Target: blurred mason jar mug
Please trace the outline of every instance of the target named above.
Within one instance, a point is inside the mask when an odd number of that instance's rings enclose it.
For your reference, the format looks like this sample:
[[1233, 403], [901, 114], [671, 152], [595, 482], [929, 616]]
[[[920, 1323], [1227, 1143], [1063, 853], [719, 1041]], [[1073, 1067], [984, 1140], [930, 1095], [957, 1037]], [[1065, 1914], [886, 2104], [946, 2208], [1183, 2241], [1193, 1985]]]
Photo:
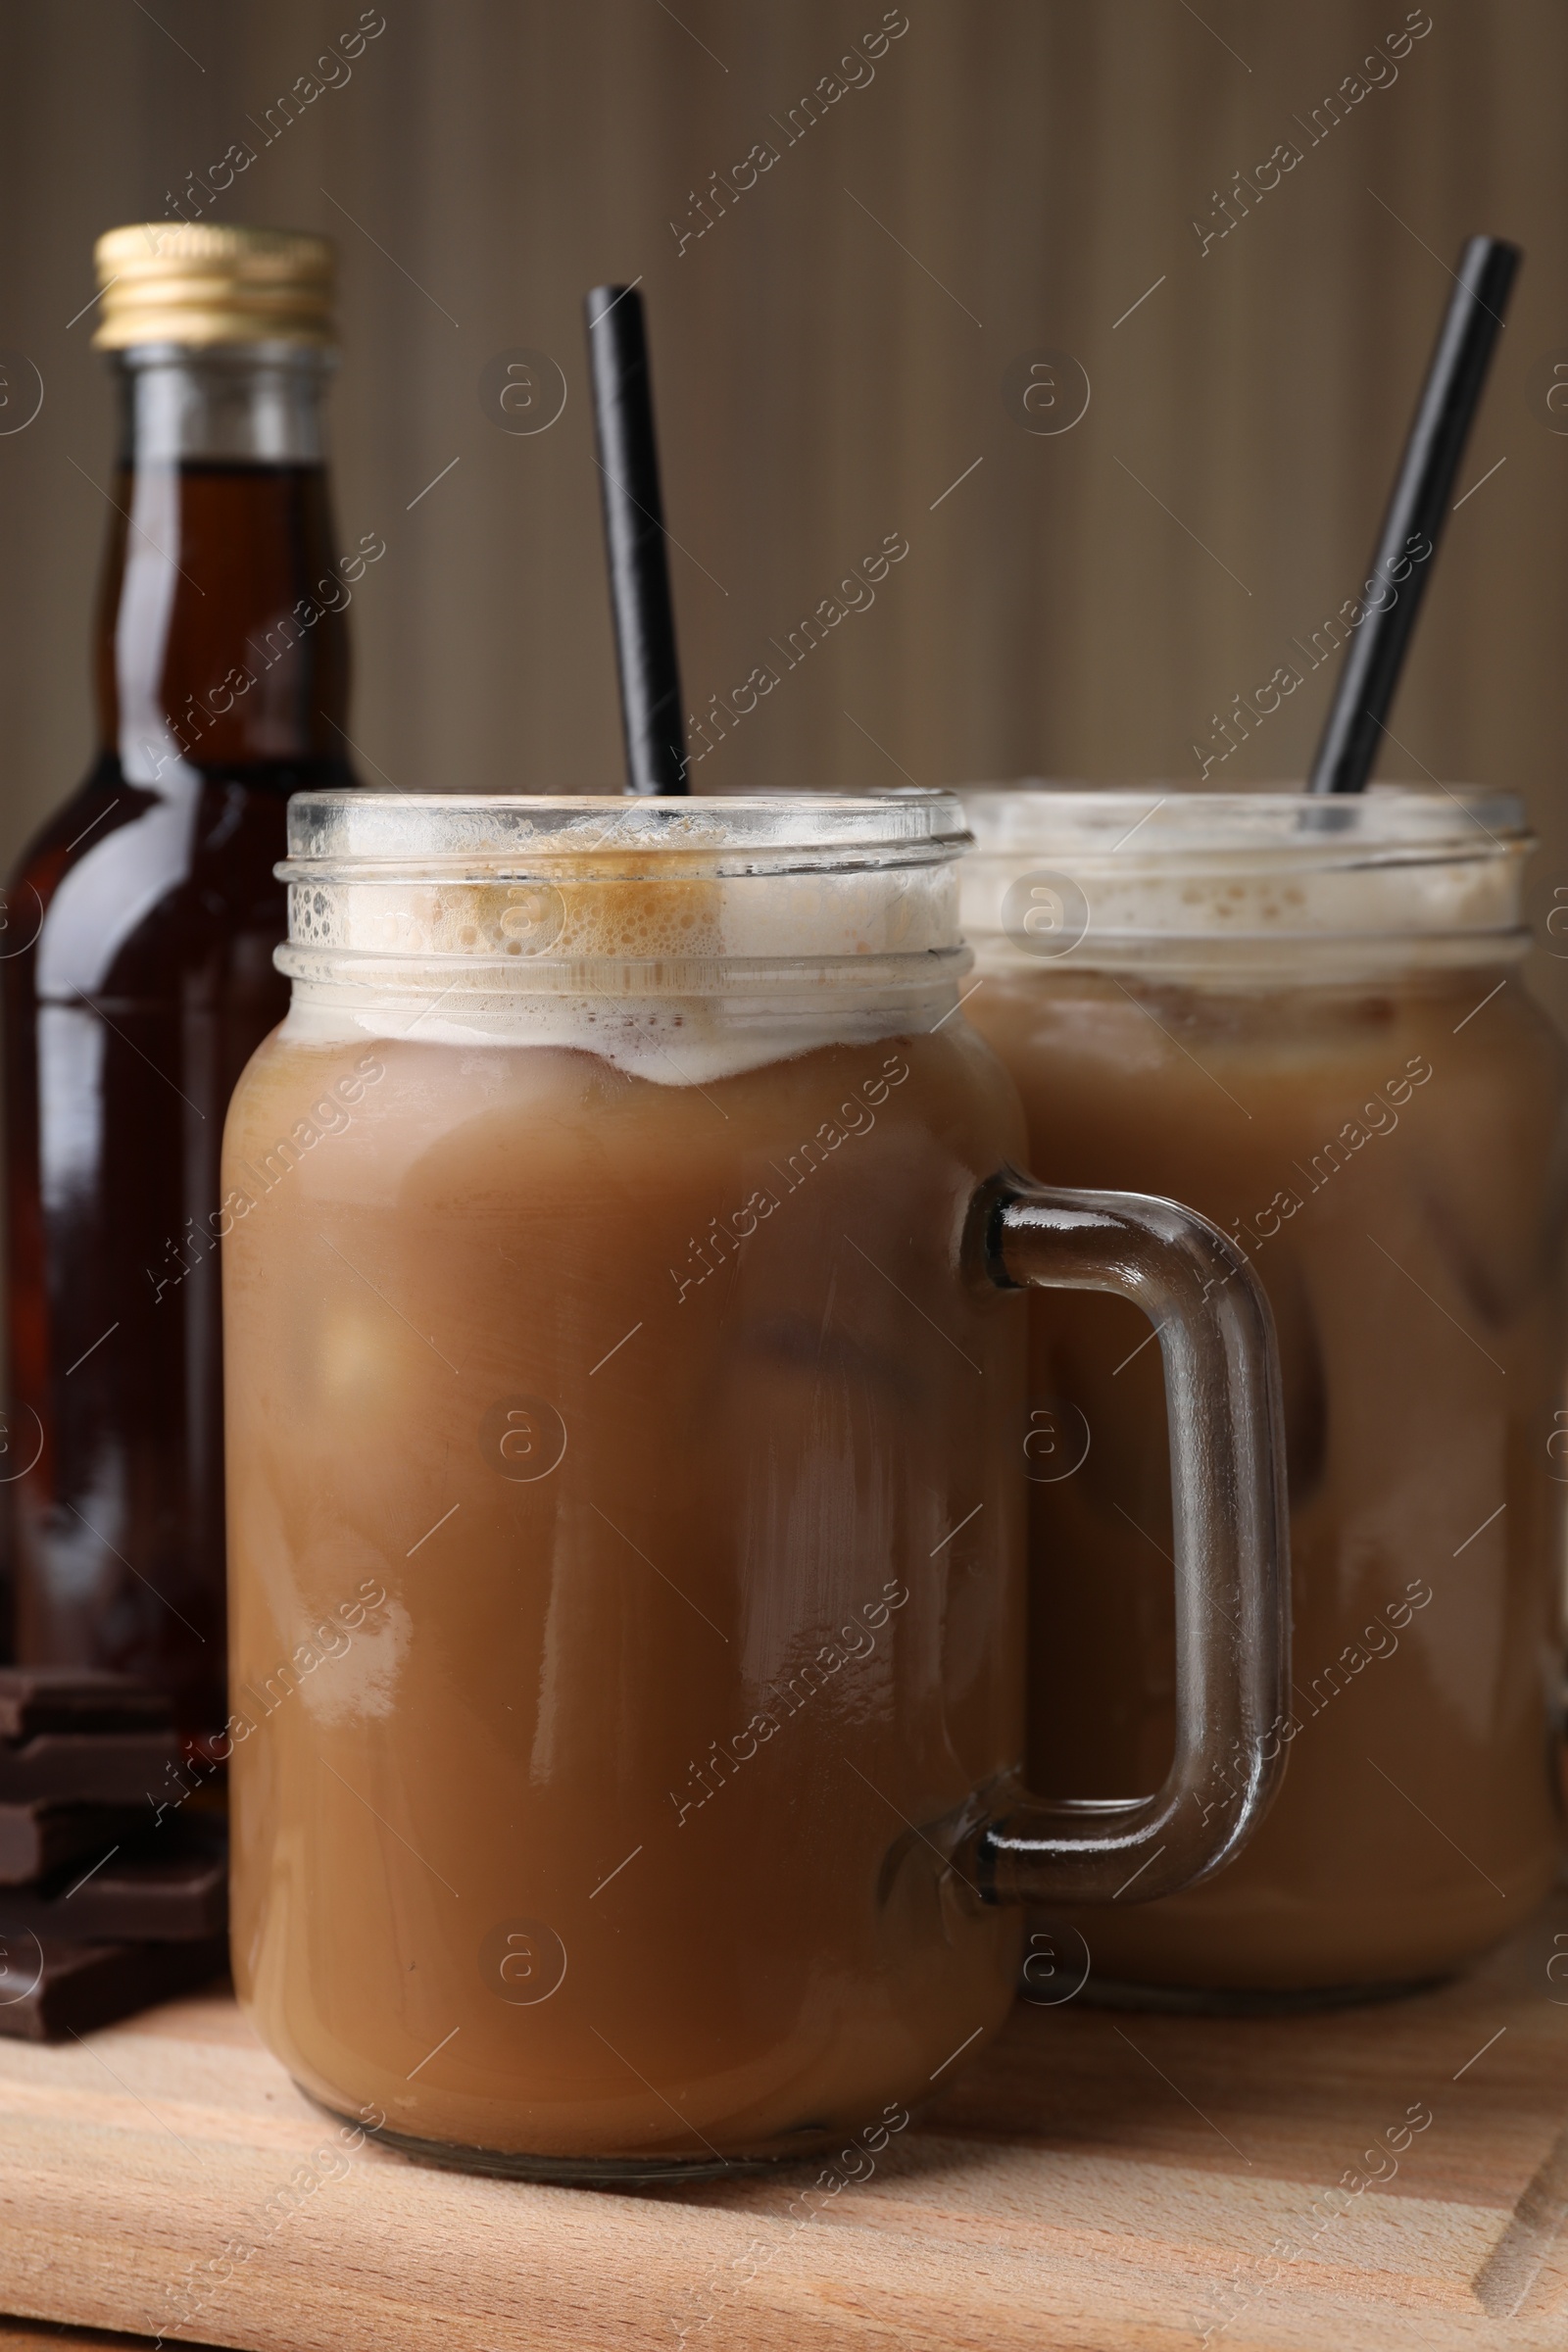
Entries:
[[[1002, 2022], [1014, 1988], [1022, 1898], [1131, 1899], [1188, 1883], [1235, 1849], [1281, 1767], [1265, 1737], [1285, 1700], [1275, 1366], [1264, 1300], [1225, 1237], [1168, 1202], [1045, 1193], [1012, 1172], [1025, 1147], [1015, 1089], [960, 1014], [956, 859], [969, 838], [951, 796], [679, 802], [320, 795], [290, 805], [290, 1013], [242, 1078], [226, 1131], [224, 1239], [231, 1526], [235, 1972], [255, 2025], [312, 2095], [435, 2159], [564, 2180], [652, 2176], [806, 2152], [920, 2098]], [[1157, 1319], [1170, 1384], [1182, 1688], [1172, 1770], [1156, 1798], [1042, 1812], [1023, 1792], [1026, 1284], [1114, 1289]]]
[[[978, 847], [962, 873], [964, 931], [977, 948], [979, 982], [965, 1008], [1018, 1081], [1030, 1126], [1029, 1168], [1052, 1184], [1127, 1184], [1191, 1202], [1234, 1237], [1268, 1291], [1283, 1362], [1295, 1602], [1293, 1685], [1268, 1741], [1292, 1760], [1279, 1804], [1236, 1867], [1201, 1888], [1088, 1922], [1097, 1978], [1215, 1994], [1383, 1988], [1447, 1972], [1506, 1935], [1550, 1884], [1556, 1863], [1560, 1579], [1564, 1494], [1565, 1054], [1522, 984], [1521, 878], [1532, 844], [1514, 799], [1383, 788], [1355, 799], [1027, 786], [965, 795]], [[1164, 1562], [1170, 1544], [1162, 1410], [1143, 1331], [1115, 1300], [1051, 1298], [1031, 1302], [1031, 1787], [1065, 1796], [1138, 1793], [1164, 1772], [1181, 1689]]]

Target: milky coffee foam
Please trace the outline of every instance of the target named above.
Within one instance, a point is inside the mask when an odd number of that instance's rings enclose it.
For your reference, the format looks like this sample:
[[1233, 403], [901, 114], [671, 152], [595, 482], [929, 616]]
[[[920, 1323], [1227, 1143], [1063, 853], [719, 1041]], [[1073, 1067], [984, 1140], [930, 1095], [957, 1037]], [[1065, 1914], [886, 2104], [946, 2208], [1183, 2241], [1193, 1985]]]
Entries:
[[1295, 790], [1212, 795], [1153, 787], [1093, 791], [1022, 785], [963, 796], [978, 847], [962, 872], [962, 924], [988, 962], [1036, 960], [1041, 951], [1019, 936], [1017, 885], [1041, 871], [1066, 877], [1076, 890], [1074, 960], [1083, 964], [1136, 962], [1161, 954], [1193, 962], [1241, 953], [1284, 960], [1331, 942], [1347, 963], [1392, 956], [1473, 956], [1479, 938], [1502, 954], [1523, 952], [1520, 902], [1523, 864], [1533, 845], [1512, 796], [1381, 787], [1351, 799], [1316, 799]]
[[593, 1051], [619, 1067], [669, 1085], [702, 1084], [828, 1044], [864, 1042], [935, 1024], [951, 1006], [969, 959], [958, 939], [955, 858], [967, 838], [952, 796], [921, 793], [861, 802], [808, 800], [739, 803], [399, 802], [374, 796], [301, 796], [291, 805], [290, 939], [276, 959], [295, 984], [286, 1034], [316, 1043], [365, 1034], [439, 1042], [568, 1046]]

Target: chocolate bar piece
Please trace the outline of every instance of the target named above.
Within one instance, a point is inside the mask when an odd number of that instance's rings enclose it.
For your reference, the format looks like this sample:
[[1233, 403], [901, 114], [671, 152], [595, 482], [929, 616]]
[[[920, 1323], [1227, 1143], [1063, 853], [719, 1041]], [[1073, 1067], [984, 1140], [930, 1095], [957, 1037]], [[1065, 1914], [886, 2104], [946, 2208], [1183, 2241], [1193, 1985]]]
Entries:
[[66, 1943], [25, 1934], [0, 1936], [0, 2034], [40, 2041], [85, 2034], [204, 1983], [225, 1968], [226, 1948], [223, 1937], [166, 1943]]
[[23, 1740], [41, 1732], [110, 1732], [142, 1731], [168, 1726], [172, 1719], [169, 1700], [130, 1677], [69, 1667], [0, 1667], [0, 1740]]
[[102, 1857], [114, 1846], [146, 1832], [148, 1811], [84, 1804], [35, 1802], [17, 1804], [0, 1803], [0, 1887], [24, 1886], [75, 1862]]
[[0, 1940], [34, 1935], [49, 1940], [118, 1940], [133, 1939], [196, 1941], [222, 1934], [227, 1921], [226, 1842], [218, 1827], [188, 1818], [128, 1839], [84, 1873], [74, 1864], [41, 1886], [0, 1889]]
[[179, 1786], [173, 1778], [181, 1760], [178, 1734], [172, 1728], [129, 1732], [44, 1732], [23, 1740], [0, 1740], [0, 1803], [72, 1800], [84, 1803], [136, 1806], [167, 1797]]

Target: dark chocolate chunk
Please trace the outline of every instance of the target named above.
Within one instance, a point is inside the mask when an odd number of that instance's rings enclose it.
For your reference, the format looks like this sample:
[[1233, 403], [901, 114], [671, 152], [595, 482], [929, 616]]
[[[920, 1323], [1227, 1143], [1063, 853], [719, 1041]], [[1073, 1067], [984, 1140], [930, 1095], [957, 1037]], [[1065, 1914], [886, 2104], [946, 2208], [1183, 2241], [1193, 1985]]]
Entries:
[[25, 1886], [75, 1862], [104, 1855], [112, 1847], [146, 1832], [149, 1817], [146, 1809], [132, 1810], [102, 1805], [41, 1802], [0, 1805], [0, 1887]]
[[24, 1740], [0, 1740], [0, 1803], [70, 1799], [87, 1803], [137, 1806], [160, 1802], [176, 1793], [183, 1784], [175, 1781], [181, 1753], [177, 1733], [172, 1729], [125, 1732], [43, 1732]]
[[221, 1936], [169, 1943], [66, 1943], [24, 1933], [0, 1936], [0, 2034], [41, 2041], [86, 2033], [204, 1984], [226, 1966], [226, 1943]]
[[126, 1840], [97, 1866], [72, 1866], [41, 1886], [0, 1889], [0, 1938], [35, 1934], [47, 1940], [198, 1940], [221, 1934], [227, 1921], [226, 1843], [218, 1825], [187, 1817]]
[[0, 1666], [0, 1739], [19, 1740], [43, 1731], [113, 1732], [149, 1729], [170, 1724], [172, 1713], [168, 1699], [131, 1677], [75, 1668]]

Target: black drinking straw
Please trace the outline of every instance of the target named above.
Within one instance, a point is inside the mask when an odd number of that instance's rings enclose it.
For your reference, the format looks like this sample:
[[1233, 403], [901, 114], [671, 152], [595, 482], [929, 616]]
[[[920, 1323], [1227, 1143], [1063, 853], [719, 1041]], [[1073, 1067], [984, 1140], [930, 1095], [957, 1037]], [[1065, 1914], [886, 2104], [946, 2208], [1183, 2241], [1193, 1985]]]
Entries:
[[687, 759], [654, 421], [643, 302], [634, 287], [595, 286], [584, 299], [607, 552], [617, 654], [626, 758], [626, 793], [634, 795], [684, 795], [687, 791]]
[[1382, 527], [1365, 594], [1378, 599], [1348, 641], [1336, 690], [1309, 777], [1308, 790], [1315, 794], [1356, 794], [1366, 787], [1445, 521], [1456, 471], [1479, 402], [1520, 256], [1518, 247], [1480, 234], [1469, 239], [1461, 255], [1455, 288], [1442, 325]]

